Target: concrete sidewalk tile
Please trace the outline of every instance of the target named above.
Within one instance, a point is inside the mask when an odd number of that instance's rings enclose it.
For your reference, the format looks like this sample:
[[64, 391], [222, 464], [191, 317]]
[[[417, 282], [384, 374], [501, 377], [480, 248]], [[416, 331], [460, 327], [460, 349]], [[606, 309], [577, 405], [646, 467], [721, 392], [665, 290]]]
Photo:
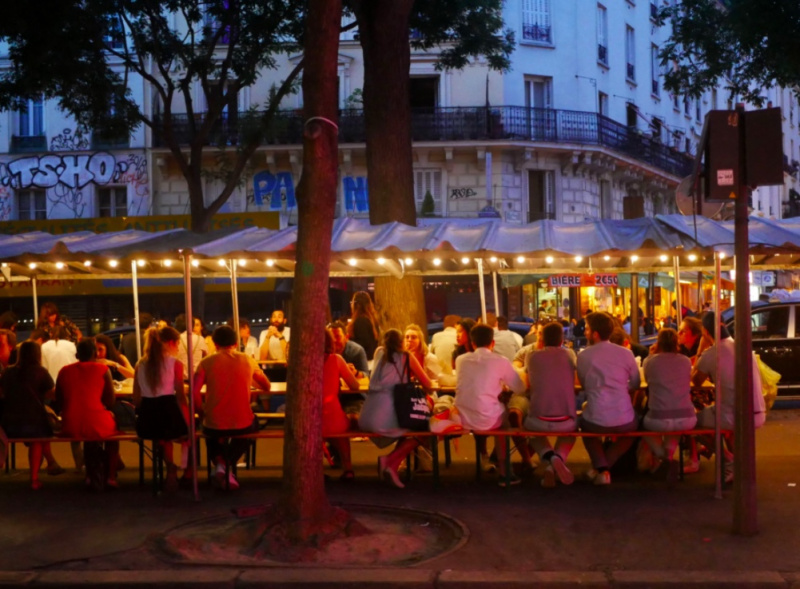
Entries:
[[539, 589], [564, 589], [568, 587], [595, 588], [609, 588], [610, 584], [605, 574], [601, 572], [571, 571], [480, 571], [448, 570], [441, 573], [438, 580], [437, 588], [458, 589], [487, 588], [535, 587]]
[[156, 586], [160, 588], [190, 588], [233, 589], [239, 572], [237, 570], [184, 568], [177, 570], [153, 570], [135, 571], [131, 570], [113, 571], [50, 571], [39, 573], [30, 586], [37, 587], [88, 587], [92, 589], [110, 588], [119, 589], [130, 587]]
[[35, 574], [31, 572], [19, 571], [0, 571], [0, 586], [23, 586], [29, 584], [31, 580], [35, 577]]
[[432, 571], [413, 569], [390, 568], [368, 569], [330, 569], [299, 568], [295, 569], [261, 569], [244, 571], [239, 577], [236, 584], [237, 589], [246, 588], [257, 588], [280, 589], [285, 588], [296, 589], [307, 587], [317, 588], [357, 586], [361, 589], [377, 588], [386, 589], [433, 589], [436, 572]]
[[729, 589], [733, 588], [744, 589], [787, 588], [788, 584], [782, 575], [773, 571], [686, 571], [678, 570], [648, 571], [612, 571], [611, 576], [615, 587], [631, 587], [651, 589], [685, 587], [695, 586], [704, 589], [724, 588]]

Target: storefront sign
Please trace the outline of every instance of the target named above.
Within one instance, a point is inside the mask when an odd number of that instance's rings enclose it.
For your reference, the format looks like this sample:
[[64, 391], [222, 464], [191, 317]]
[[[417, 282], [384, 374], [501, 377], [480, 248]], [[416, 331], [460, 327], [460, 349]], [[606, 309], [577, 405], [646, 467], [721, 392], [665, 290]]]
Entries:
[[617, 287], [618, 283], [617, 274], [604, 273], [602, 274], [559, 274], [548, 276], [548, 282], [550, 287]]

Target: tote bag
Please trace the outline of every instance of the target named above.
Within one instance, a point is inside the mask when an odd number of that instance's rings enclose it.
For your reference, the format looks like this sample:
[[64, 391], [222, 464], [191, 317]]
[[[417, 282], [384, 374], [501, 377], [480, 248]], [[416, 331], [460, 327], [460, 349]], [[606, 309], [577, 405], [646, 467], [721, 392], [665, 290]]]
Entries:
[[431, 411], [424, 389], [416, 383], [410, 381], [409, 355], [405, 353], [405, 364], [400, 383], [396, 384], [393, 389], [393, 401], [399, 427], [413, 431], [428, 431]]

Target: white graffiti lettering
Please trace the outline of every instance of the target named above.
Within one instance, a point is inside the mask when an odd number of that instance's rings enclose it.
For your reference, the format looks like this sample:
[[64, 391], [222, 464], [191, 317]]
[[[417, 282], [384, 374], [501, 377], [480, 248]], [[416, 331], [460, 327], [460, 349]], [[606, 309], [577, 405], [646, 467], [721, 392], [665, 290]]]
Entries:
[[[0, 175], [0, 184], [16, 189], [23, 189], [32, 187], [41, 188], [52, 188], [59, 184], [71, 189], [82, 189], [90, 183], [105, 184], [111, 182], [117, 172], [118, 163], [112, 154], [105, 152], [98, 152], [93, 154], [32, 156], [18, 159], [5, 164], [5, 174]], [[119, 173], [124, 173], [127, 167]]]

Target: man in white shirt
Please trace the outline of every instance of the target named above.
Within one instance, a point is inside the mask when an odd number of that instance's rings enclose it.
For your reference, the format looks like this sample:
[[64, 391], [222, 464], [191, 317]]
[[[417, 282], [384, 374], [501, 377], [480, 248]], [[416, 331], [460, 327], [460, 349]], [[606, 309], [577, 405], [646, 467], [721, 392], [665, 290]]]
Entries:
[[499, 354], [513, 362], [515, 356], [522, 346], [522, 337], [508, 329], [508, 321], [506, 317], [502, 316], [498, 316], [496, 320], [494, 335], [494, 352]]
[[[638, 366], [631, 351], [608, 341], [614, 327], [613, 318], [606, 313], [590, 313], [586, 318], [586, 335], [589, 345], [577, 356], [577, 374], [586, 396], [587, 402], [580, 419], [580, 429], [588, 432], [613, 434], [634, 431], [638, 428], [638, 420], [631, 401], [631, 392], [639, 389], [640, 375]], [[586, 475], [597, 485], [606, 485], [611, 483], [609, 468], [633, 445], [634, 437], [620, 437], [604, 452], [601, 438], [585, 437], [584, 444], [594, 466]]]
[[[182, 364], [184, 368], [184, 377], [188, 380], [191, 376], [189, 372], [188, 361], [188, 332], [186, 328], [186, 319], [185, 314], [179, 314], [175, 320], [175, 329], [180, 332], [180, 337], [177, 358]], [[209, 352], [207, 344], [204, 337], [193, 330], [191, 334], [192, 340], [192, 368], [193, 372], [197, 370], [200, 362]], [[200, 325], [197, 329], [201, 329]]]
[[457, 339], [456, 326], [461, 319], [458, 315], [445, 315], [443, 322], [443, 331], [437, 333], [432, 336], [430, 351], [436, 356], [440, 363], [445, 374], [452, 374], [452, 359], [453, 353], [457, 345]]
[[[470, 335], [475, 351], [459, 356], [456, 361], [456, 372], [457, 378], [455, 403], [461, 417], [463, 428], [478, 431], [508, 428], [508, 423], [504, 401], [504, 387], [508, 387], [513, 393], [522, 394], [527, 389], [508, 359], [492, 352], [494, 334], [494, 330], [487, 325], [479, 324], [472, 328]], [[506, 438], [499, 435], [494, 442], [499, 457], [505, 456]], [[500, 485], [505, 486], [505, 460], [501, 459], [499, 463]], [[514, 477], [509, 481], [515, 485], [520, 482], [518, 478]], [[488, 461], [488, 455], [483, 458]]]
[[270, 324], [268, 328], [260, 333], [258, 345], [260, 360], [286, 362], [288, 353], [287, 352], [290, 339], [290, 328], [285, 325], [287, 321], [284, 312], [279, 309], [273, 311], [270, 318]]

